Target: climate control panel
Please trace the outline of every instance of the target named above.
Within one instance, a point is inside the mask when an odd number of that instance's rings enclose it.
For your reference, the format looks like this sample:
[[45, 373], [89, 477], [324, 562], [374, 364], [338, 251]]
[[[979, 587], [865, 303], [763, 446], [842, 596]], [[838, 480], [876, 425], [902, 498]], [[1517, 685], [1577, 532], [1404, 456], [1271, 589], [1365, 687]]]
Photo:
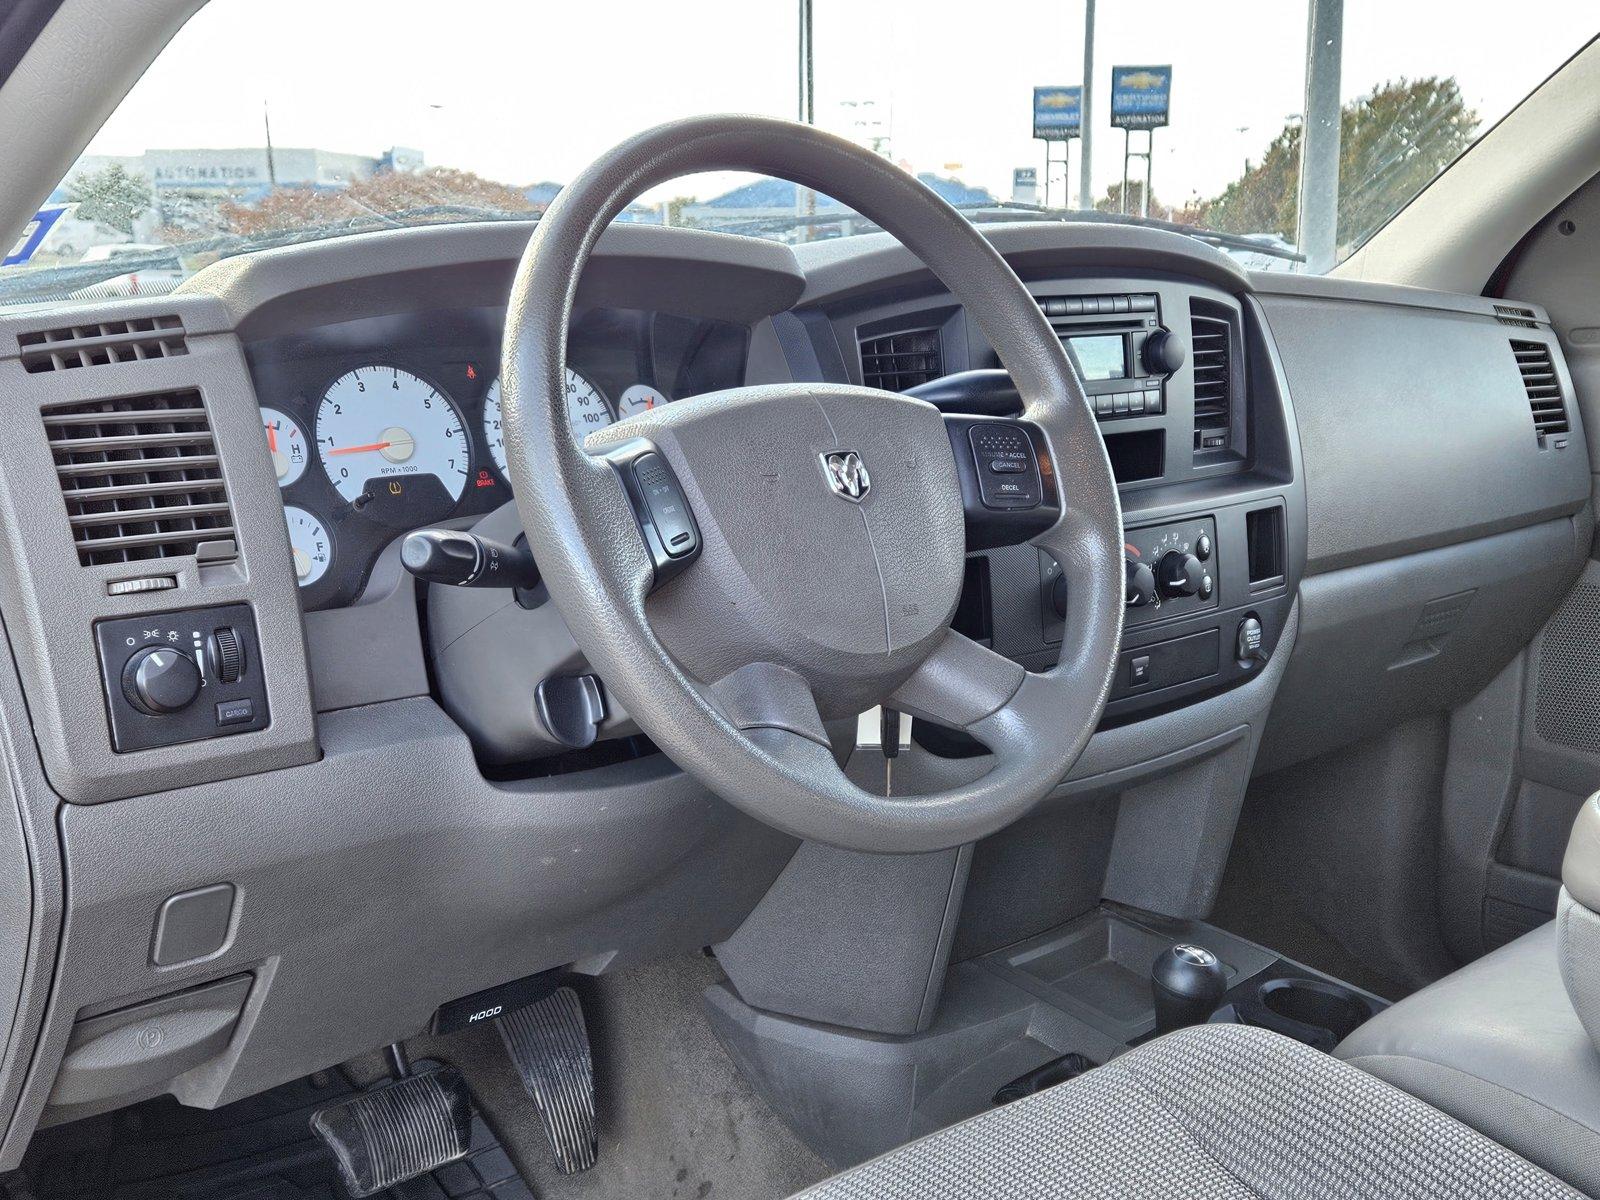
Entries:
[[254, 617], [249, 605], [238, 604], [102, 621], [94, 626], [114, 750], [122, 753], [264, 729], [270, 718]]
[[1216, 524], [1212, 516], [1125, 530], [1124, 558], [1127, 583], [1125, 594], [1125, 626], [1203, 611], [1216, 606], [1219, 571]]

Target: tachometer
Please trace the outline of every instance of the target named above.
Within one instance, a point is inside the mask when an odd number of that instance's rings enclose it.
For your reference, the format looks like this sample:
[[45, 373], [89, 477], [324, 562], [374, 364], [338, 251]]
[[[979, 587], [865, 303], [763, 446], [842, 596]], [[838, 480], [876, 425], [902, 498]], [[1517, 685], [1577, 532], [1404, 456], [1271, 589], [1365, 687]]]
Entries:
[[[580, 440], [590, 432], [610, 424], [615, 418], [610, 403], [596, 387], [569, 367], [566, 371], [566, 402], [569, 425], [575, 437]], [[484, 432], [494, 462], [503, 475], [507, 470], [507, 460], [503, 436], [501, 386], [498, 377], [490, 386], [485, 396], [484, 409]]]
[[344, 499], [355, 503], [373, 480], [387, 479], [390, 493], [401, 495], [407, 480], [433, 476], [454, 501], [460, 498], [470, 470], [470, 447], [462, 419], [451, 401], [441, 391], [414, 374], [393, 366], [369, 365], [351, 370], [328, 386], [318, 408], [316, 430], [318, 450], [329, 479]]
[[294, 506], [285, 506], [285, 518], [289, 533], [294, 568], [299, 586], [308, 587], [322, 577], [331, 563], [332, 553], [331, 539], [320, 520], [307, 510]]
[[281, 487], [290, 486], [302, 476], [308, 461], [306, 439], [297, 422], [279, 410], [263, 407], [261, 413], [265, 435], [276, 476]]

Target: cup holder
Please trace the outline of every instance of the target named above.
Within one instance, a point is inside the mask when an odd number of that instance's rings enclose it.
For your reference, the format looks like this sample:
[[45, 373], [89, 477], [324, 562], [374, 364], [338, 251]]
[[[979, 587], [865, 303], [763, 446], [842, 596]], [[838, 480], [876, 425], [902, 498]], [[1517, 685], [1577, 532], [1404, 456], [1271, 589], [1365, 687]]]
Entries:
[[1371, 1005], [1357, 994], [1336, 984], [1303, 978], [1279, 978], [1264, 983], [1259, 990], [1259, 1000], [1269, 1011], [1290, 1022], [1331, 1033], [1333, 1042], [1341, 1041], [1373, 1015]]

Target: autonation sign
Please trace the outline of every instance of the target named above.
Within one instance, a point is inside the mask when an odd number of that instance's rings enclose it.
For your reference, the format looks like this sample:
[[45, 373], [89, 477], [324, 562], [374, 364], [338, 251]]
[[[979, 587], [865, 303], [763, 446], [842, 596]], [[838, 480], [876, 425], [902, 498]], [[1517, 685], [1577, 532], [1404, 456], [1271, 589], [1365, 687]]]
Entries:
[[1152, 129], [1168, 125], [1172, 71], [1170, 65], [1157, 66], [1114, 66], [1112, 73], [1111, 125], [1128, 129]]

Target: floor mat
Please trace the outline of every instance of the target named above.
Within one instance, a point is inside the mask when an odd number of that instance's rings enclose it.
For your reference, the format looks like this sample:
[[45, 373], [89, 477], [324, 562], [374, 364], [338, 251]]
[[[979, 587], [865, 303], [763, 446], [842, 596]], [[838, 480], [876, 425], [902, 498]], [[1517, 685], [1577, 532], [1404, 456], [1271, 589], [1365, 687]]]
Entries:
[[[330, 1153], [310, 1131], [309, 1118], [316, 1109], [354, 1094], [357, 1088], [340, 1072], [325, 1072], [216, 1110], [193, 1110], [167, 1096], [112, 1113], [41, 1131], [33, 1141], [19, 1175], [7, 1181], [4, 1193], [13, 1200], [349, 1200]], [[467, 1158], [381, 1194], [386, 1200], [530, 1200], [533, 1196], [482, 1115], [480, 1105]]]

